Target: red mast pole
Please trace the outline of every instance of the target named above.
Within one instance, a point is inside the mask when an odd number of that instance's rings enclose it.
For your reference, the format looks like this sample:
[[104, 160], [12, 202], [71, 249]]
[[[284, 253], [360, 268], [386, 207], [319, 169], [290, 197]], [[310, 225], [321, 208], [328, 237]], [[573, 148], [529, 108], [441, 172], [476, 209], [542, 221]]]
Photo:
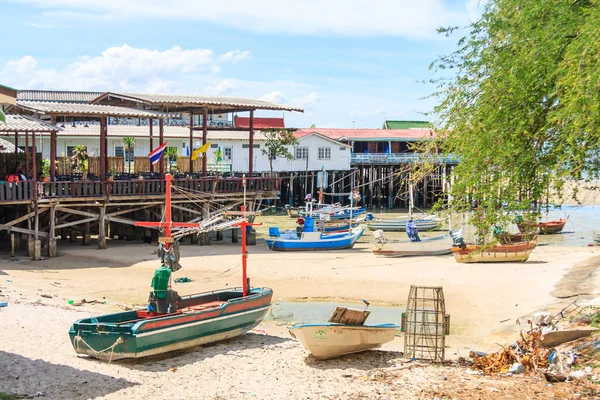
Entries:
[[[170, 239], [171, 235], [171, 227], [172, 223], [171, 214], [171, 190], [172, 174], [166, 174], [165, 177], [166, 182], [165, 205], [165, 221], [167, 225], [165, 227], [165, 237]], [[164, 247], [168, 250], [170, 246], [170, 242], [166, 242]]]

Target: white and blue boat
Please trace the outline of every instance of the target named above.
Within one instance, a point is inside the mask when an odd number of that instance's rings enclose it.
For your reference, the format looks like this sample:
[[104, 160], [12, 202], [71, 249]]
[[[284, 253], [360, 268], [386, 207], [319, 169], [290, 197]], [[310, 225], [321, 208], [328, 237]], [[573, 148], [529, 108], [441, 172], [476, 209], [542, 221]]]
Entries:
[[302, 251], [325, 250], [338, 250], [352, 248], [358, 239], [361, 237], [365, 230], [364, 226], [353, 228], [350, 232], [335, 234], [328, 234], [320, 232], [307, 232], [285, 231], [281, 232], [276, 228], [270, 228], [269, 230], [271, 237], [266, 239], [267, 246], [272, 250], [279, 251]]

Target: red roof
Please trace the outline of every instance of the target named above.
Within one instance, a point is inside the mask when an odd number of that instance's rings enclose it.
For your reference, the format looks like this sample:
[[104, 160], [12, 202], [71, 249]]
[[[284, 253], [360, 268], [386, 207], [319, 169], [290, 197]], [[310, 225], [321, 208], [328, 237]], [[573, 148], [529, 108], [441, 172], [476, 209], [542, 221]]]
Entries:
[[[254, 129], [282, 128], [285, 128], [284, 118], [266, 118], [254, 117]], [[249, 128], [250, 121], [250, 117], [242, 117], [234, 116], [234, 127], [239, 128]]]
[[410, 140], [419, 139], [427, 139], [435, 136], [435, 133], [429, 129], [397, 129], [393, 130], [375, 129], [345, 129], [323, 128], [303, 128], [296, 131], [295, 136], [299, 138], [312, 133], [317, 133], [335, 140], [354, 140], [383, 139], [387, 140], [396, 139], [406, 139]]

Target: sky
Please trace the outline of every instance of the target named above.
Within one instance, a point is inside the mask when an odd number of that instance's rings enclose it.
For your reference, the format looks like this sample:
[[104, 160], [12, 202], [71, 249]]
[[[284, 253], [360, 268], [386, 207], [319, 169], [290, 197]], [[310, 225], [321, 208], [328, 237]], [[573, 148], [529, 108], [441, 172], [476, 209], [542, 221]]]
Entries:
[[[450, 53], [455, 47], [457, 38], [436, 34], [439, 26], [464, 26], [478, 17], [482, 6], [479, 0], [264, 0], [219, 2], [199, 0], [0, 0], [2, 15], [0, 57], [0, 84], [20, 89], [113, 91], [137, 93], [188, 94], [249, 97], [304, 108], [305, 113], [285, 113], [286, 127], [379, 128], [385, 119], [422, 120], [435, 104], [435, 99], [426, 97], [435, 90], [431, 84], [423, 83], [434, 77], [428, 66], [439, 56]], [[256, 116], [282, 116], [280, 112], [257, 112]]]

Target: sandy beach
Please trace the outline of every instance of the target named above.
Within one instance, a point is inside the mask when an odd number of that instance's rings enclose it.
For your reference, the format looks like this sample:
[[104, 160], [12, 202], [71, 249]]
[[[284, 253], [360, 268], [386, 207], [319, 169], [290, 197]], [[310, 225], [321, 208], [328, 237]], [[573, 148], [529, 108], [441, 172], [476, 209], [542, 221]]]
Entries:
[[[60, 257], [33, 262], [22, 256], [12, 259], [4, 253], [0, 260], [0, 300], [10, 304], [0, 311], [0, 366], [4, 372], [4, 379], [0, 380], [0, 392], [34, 395], [38, 392], [49, 398], [107, 398], [241, 399], [386, 398], [547, 398], [560, 392], [559, 398], [568, 398], [579, 390], [577, 384], [548, 386], [537, 378], [471, 376], [455, 365], [437, 366], [409, 362], [402, 357], [402, 336], [378, 350], [328, 361], [317, 361], [286, 333], [291, 321], [266, 321], [248, 335], [223, 342], [144, 360], [118, 362], [110, 364], [76, 356], [68, 339], [67, 331], [72, 322], [79, 318], [122, 310], [127, 307], [144, 307], [152, 274], [157, 265], [155, 246], [130, 242], [111, 242], [107, 251], [60, 242]], [[274, 302], [300, 301], [357, 302], [366, 299], [374, 305], [404, 308], [410, 285], [443, 285], [447, 310], [451, 317], [451, 335], [447, 337], [447, 359], [454, 360], [467, 356], [471, 350], [488, 352], [510, 343], [516, 334], [532, 313], [542, 310], [559, 310], [578, 295], [588, 299], [598, 297], [600, 249], [595, 247], [538, 246], [527, 263], [483, 264], [457, 264], [451, 256], [392, 259], [374, 257], [369, 248], [369, 238], [365, 238], [351, 250], [319, 253], [281, 253], [268, 251], [262, 240], [250, 248], [249, 273], [253, 285], [274, 288]], [[241, 285], [240, 245], [222, 242], [210, 246], [182, 245], [182, 270], [174, 275], [189, 277], [193, 282], [174, 285], [174, 289], [185, 294]], [[67, 301], [85, 299], [107, 303], [74, 307]]]

